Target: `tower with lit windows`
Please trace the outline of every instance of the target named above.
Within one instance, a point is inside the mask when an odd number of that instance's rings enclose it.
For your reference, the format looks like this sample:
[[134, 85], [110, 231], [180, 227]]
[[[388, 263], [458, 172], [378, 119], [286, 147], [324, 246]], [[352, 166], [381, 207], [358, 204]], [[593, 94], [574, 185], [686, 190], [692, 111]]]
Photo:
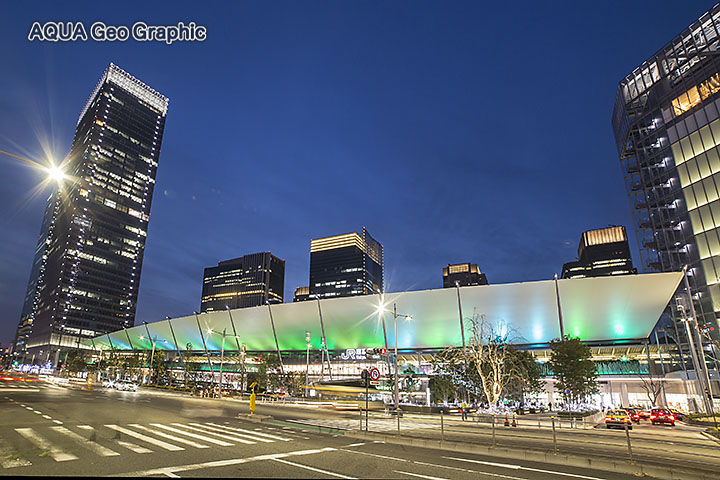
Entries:
[[[634, 221], [643, 269], [647, 271], [679, 271], [688, 266], [687, 277], [700, 328], [717, 336], [717, 320], [720, 315], [720, 172], [720, 3], [708, 11], [619, 82], [612, 121], [615, 138]], [[687, 298], [683, 287], [680, 296]]]
[[309, 298], [327, 298], [384, 293], [383, 274], [383, 248], [381, 244], [371, 237], [367, 230], [363, 227], [362, 231], [311, 240]]
[[[133, 325], [149, 217], [169, 99], [113, 64], [109, 64], [80, 114], [70, 152], [63, 164], [65, 177], [50, 200], [47, 208], [49, 219], [41, 234], [45, 239], [40, 264], [32, 270], [27, 297], [33, 299], [32, 308], [24, 314], [25, 333], [24, 340], [25, 358], [39, 364], [48, 360], [56, 364], [60, 348], [78, 346], [80, 338], [93, 336]], [[28, 315], [31, 319], [31, 328], [27, 329]]]

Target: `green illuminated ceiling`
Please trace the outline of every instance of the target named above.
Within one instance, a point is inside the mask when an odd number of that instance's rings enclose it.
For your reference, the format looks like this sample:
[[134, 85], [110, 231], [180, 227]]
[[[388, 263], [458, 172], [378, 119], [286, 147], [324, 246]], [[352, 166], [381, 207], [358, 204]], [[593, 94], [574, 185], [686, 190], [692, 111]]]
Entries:
[[[237, 351], [243, 343], [248, 351], [272, 351], [276, 349], [271, 320], [272, 314], [280, 350], [305, 350], [305, 332], [310, 330], [312, 349], [320, 349], [322, 316], [328, 350], [385, 346], [382, 323], [378, 310], [381, 299], [379, 294], [274, 305], [195, 315], [142, 325], [100, 336], [83, 343], [97, 349], [151, 349], [154, 337], [157, 349], [170, 350], [182, 349], [201, 350], [221, 350], [224, 330], [226, 351]], [[647, 338], [682, 279], [682, 273], [660, 273], [628, 276], [557, 280], [565, 332], [586, 341], [600, 342]], [[484, 313], [488, 320], [506, 325], [515, 344], [546, 343], [560, 335], [560, 328], [555, 280], [459, 288], [464, 318]], [[386, 332], [388, 345], [394, 346], [394, 328], [392, 310], [395, 304], [398, 315], [398, 347], [404, 349], [436, 349], [461, 343], [458, 308], [457, 288], [384, 294]]]

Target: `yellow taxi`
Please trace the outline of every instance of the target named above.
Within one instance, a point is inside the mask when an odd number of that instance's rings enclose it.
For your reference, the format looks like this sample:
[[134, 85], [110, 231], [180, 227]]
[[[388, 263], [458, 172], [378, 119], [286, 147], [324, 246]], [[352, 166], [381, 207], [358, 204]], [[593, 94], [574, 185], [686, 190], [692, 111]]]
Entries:
[[629, 414], [626, 410], [622, 409], [613, 409], [606, 412], [605, 422], [607, 429], [614, 427], [625, 428], [626, 424], [628, 429], [632, 429], [632, 422], [631, 418]]

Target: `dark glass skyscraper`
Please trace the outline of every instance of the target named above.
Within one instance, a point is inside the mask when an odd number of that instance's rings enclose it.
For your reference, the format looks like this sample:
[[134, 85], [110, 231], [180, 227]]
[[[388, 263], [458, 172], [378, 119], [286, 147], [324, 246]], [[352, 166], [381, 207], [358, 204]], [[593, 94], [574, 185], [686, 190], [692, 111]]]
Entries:
[[201, 312], [205, 312], [265, 305], [267, 303], [283, 303], [285, 261], [273, 255], [269, 251], [247, 255], [235, 259], [218, 262], [218, 266], [205, 268], [201, 301]]
[[582, 233], [578, 249], [578, 261], [568, 262], [563, 265], [561, 278], [577, 278], [637, 274], [637, 269], [633, 267], [629, 245], [625, 227], [619, 226], [605, 228], [586, 231]]
[[620, 81], [616, 97], [612, 123], [628, 196], [630, 200], [643, 268], [649, 271], [679, 271], [687, 264], [687, 276], [700, 327], [718, 332], [717, 318], [720, 314], [720, 140], [720, 50], [720, 5], [716, 5]]
[[379, 293], [384, 292], [383, 273], [383, 246], [371, 237], [364, 227], [360, 233], [353, 233], [311, 240], [310, 271], [309, 298], [326, 298]]
[[51, 198], [49, 226], [42, 225], [46, 237], [41, 266], [36, 270], [34, 266], [28, 289], [35, 289], [31, 331], [25, 343], [28, 353], [37, 354], [36, 362], [50, 359], [51, 351], [57, 353], [61, 347], [77, 346], [79, 337], [89, 337], [133, 325], [149, 217], [168, 103], [167, 98], [111, 63], [105, 71], [80, 114], [70, 153], [64, 164], [65, 179]]

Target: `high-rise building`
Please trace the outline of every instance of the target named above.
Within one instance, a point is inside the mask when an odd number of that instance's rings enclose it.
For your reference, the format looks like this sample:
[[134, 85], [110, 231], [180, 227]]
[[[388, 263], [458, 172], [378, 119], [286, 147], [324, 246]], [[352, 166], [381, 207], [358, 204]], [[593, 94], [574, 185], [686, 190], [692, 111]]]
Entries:
[[384, 292], [383, 273], [383, 246], [371, 237], [364, 227], [360, 233], [355, 232], [336, 236], [311, 240], [309, 298], [327, 298], [380, 293]]
[[297, 302], [306, 301], [310, 299], [310, 291], [309, 286], [303, 286], [301, 287], [297, 287], [294, 292], [293, 302]]
[[485, 274], [481, 272], [477, 265], [478, 264], [465, 263], [449, 265], [443, 268], [443, 288], [449, 288], [457, 286], [455, 285], [464, 286], [488, 285], [488, 281]]
[[31, 331], [24, 340], [28, 354], [32, 353], [36, 363], [50, 360], [56, 363], [60, 348], [77, 346], [80, 337], [89, 337], [133, 325], [150, 210], [169, 99], [111, 63], [95, 87], [80, 114], [70, 152], [63, 166], [65, 177], [48, 203], [49, 222], [43, 222], [43, 233], [46, 237], [42, 253], [39, 268], [34, 264], [28, 290], [34, 290], [32, 310], [23, 312], [32, 318]]
[[561, 278], [575, 278], [617, 275], [637, 274], [637, 269], [633, 267], [629, 245], [625, 227], [621, 226], [615, 226], [605, 228], [586, 231], [582, 233], [578, 249], [578, 261], [568, 262], [563, 265]]
[[642, 268], [648, 271], [679, 271], [687, 264], [687, 275], [700, 327], [718, 331], [717, 318], [720, 313], [720, 150], [720, 36], [720, 4], [717, 4], [619, 82], [612, 123], [639, 244]]
[[248, 255], [234, 259], [219, 262], [218, 266], [206, 268], [204, 274], [201, 304], [201, 312], [208, 312], [221, 310], [259, 306], [269, 303], [283, 303], [285, 260], [280, 259], [269, 252], [262, 252]]

